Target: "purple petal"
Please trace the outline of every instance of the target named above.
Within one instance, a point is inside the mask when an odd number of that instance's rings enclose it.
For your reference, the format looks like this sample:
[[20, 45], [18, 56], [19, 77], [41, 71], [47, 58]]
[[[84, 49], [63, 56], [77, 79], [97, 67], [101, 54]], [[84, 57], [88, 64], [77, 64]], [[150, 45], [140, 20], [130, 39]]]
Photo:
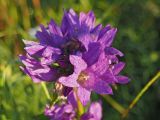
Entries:
[[106, 25], [100, 32], [98, 39], [102, 39], [100, 38], [104, 37], [105, 33], [111, 29], [111, 25]]
[[65, 35], [67, 34], [69, 30], [68, 30], [70, 25], [69, 25], [68, 21], [66, 17], [66, 11], [63, 16], [61, 26], [61, 30], [63, 34], [63, 36], [67, 36]]
[[91, 66], [91, 69], [96, 73], [100, 75], [102, 75], [108, 68], [108, 60], [105, 56], [105, 55], [104, 51], [103, 53], [101, 53], [97, 62]]
[[74, 74], [67, 76], [69, 77], [60, 77], [58, 81], [64, 85], [64, 86], [71, 87], [79, 87], [79, 85], [77, 81], [79, 74], [75, 73], [72, 73]]
[[88, 104], [87, 103], [91, 100], [90, 99], [91, 92], [88, 90], [80, 86], [78, 88], [77, 94], [81, 102], [84, 106]]
[[51, 107], [47, 106], [46, 105], [45, 114], [48, 118], [49, 117], [50, 120], [73, 120], [71, 119], [75, 118], [75, 112], [72, 106], [73, 105], [68, 104], [64, 104], [64, 103], [60, 105], [59, 104], [55, 104], [52, 106]]
[[48, 81], [48, 82], [52, 81], [56, 81], [58, 78], [59, 77], [57, 71], [53, 69], [51, 69], [48, 67], [44, 67], [40, 68], [36, 70], [29, 70], [30, 73], [36, 76], [38, 76], [36, 77], [43, 81]]
[[100, 103], [98, 102], [93, 102], [90, 106], [89, 110], [89, 114], [93, 115], [95, 120], [101, 120], [102, 116], [102, 107]]
[[57, 80], [58, 76], [59, 76], [56, 70], [52, 69], [45, 65], [40, 64], [40, 63], [33, 58], [28, 55], [29, 56], [24, 56], [20, 55], [20, 59], [22, 62], [26, 67], [24, 70], [25, 70], [30, 77], [34, 80], [34, 79], [38, 79], [44, 81], [52, 81]]
[[65, 112], [66, 113], [70, 113], [74, 110], [73, 109], [72, 105], [68, 104], [69, 105], [65, 105], [63, 109]]
[[41, 63], [44, 64], [50, 64], [56, 61], [60, 55], [61, 53], [60, 49], [51, 47], [47, 46], [49, 47], [45, 47], [47, 48], [43, 51], [42, 56]]
[[75, 108], [77, 108], [77, 102], [76, 95], [73, 90], [72, 90], [67, 97], [68, 102], [71, 104], [73, 104], [71, 105]]
[[[54, 47], [56, 48], [59, 48], [64, 44], [66, 43], [66, 40], [62, 37], [58, 35], [55, 35], [51, 33], [51, 35], [50, 35], [52, 38], [53, 44], [50, 45]], [[52, 43], [52, 42], [51, 41], [51, 43]]]
[[119, 75], [121, 76], [116, 76], [116, 77], [118, 81], [117, 83], [124, 84], [126, 84], [130, 81], [128, 77], [124, 76]]
[[30, 76], [33, 81], [33, 82], [38, 83], [42, 81], [38, 78], [37, 78], [29, 73], [29, 71], [24, 67], [20, 66], [20, 69], [29, 76]]
[[86, 50], [88, 50], [88, 46], [90, 42], [93, 42], [92, 38], [90, 34], [91, 33], [83, 32], [82, 33], [78, 35], [78, 40], [82, 43]]
[[70, 9], [67, 15], [68, 15], [68, 21], [71, 23], [69, 24], [75, 25], [79, 24], [78, 16], [74, 11], [73, 9]]
[[64, 86], [63, 93], [64, 96], [68, 96], [72, 90], [72, 89], [73, 88]]
[[99, 34], [102, 27], [102, 24], [97, 25], [95, 28], [92, 29], [90, 33], [91, 33], [91, 36], [93, 41], [97, 41], [98, 39]]
[[117, 29], [115, 28], [113, 28], [107, 31], [105, 32], [107, 33], [104, 33], [103, 37], [102, 37], [98, 40], [101, 44], [103, 47], [103, 48], [111, 46], [112, 43], [114, 39], [115, 35], [117, 31]]
[[74, 72], [78, 74], [79, 76], [79, 73], [87, 68], [87, 64], [85, 62], [81, 57], [73, 55], [70, 55], [70, 58], [69, 58], [72, 65], [74, 65]]
[[21, 67], [22, 70], [31, 77], [34, 82], [46, 81], [50, 82], [48, 81], [53, 81], [57, 80], [58, 76], [57, 77], [57, 72], [48, 68], [40, 68], [36, 70], [33, 69], [28, 67], [24, 68], [25, 67]]
[[100, 78], [100, 76], [96, 74], [96, 73], [92, 71], [87, 69], [87, 71], [85, 71], [88, 75], [88, 79], [84, 82], [86, 83], [80, 84], [88, 90], [92, 90], [100, 94], [112, 94], [112, 88], [106, 83], [108, 82], [106, 82]]
[[43, 25], [39, 26], [41, 27], [41, 31], [39, 31], [36, 33], [36, 37], [40, 40], [40, 44], [44, 45], [48, 45], [56, 48], [60, 47], [61, 45], [65, 43], [65, 40], [60, 36], [56, 34], [50, 33], [48, 29], [46, 29]]
[[52, 34], [56, 35], [63, 36], [60, 28], [54, 21], [55, 20], [51, 20], [49, 24], [48, 23], [49, 30]]
[[106, 47], [105, 50], [106, 55], [118, 55], [122, 57], [123, 55], [124, 54], [120, 51], [112, 47]]
[[100, 94], [113, 94], [112, 88], [107, 84], [106, 83], [106, 82], [102, 80], [98, 80], [94, 86], [93, 89], [94, 91]]
[[45, 48], [45, 46], [38, 44], [30, 46], [24, 48], [28, 54], [32, 55], [36, 55], [37, 56], [38, 55], [39, 57], [42, 53], [42, 52]]
[[120, 73], [120, 71], [124, 68], [125, 64], [126, 63], [120, 62], [119, 63], [114, 65], [113, 72], [114, 75], [116, 75]]
[[86, 62], [88, 66], [90, 66], [96, 62], [97, 62], [98, 59], [100, 55], [101, 50], [100, 52], [100, 47], [101, 47], [99, 43], [95, 42], [94, 43], [90, 43], [88, 49], [88, 51], [87, 52], [83, 54], [83, 58]]
[[91, 29], [94, 27], [95, 21], [95, 17], [93, 12], [91, 11], [86, 14], [82, 12], [81, 12], [79, 17], [80, 25], [82, 26], [86, 26], [86, 28]]
[[53, 45], [53, 43], [54, 45], [53, 40], [49, 34], [49, 33], [46, 28], [42, 25], [40, 25], [41, 29], [41, 31], [37, 31], [36, 36], [40, 41], [41, 44], [48, 45]]
[[88, 113], [84, 113], [81, 117], [81, 119], [79, 120], [96, 120], [98, 119], [94, 119], [94, 115], [92, 115]]
[[117, 83], [117, 79], [116, 79], [114, 74], [113, 74], [112, 70], [108, 69], [109, 70], [106, 70], [104, 74], [99, 77], [107, 83], [110, 84], [115, 84], [116, 81]]
[[64, 35], [66, 35], [68, 33], [74, 33], [77, 29], [79, 27], [79, 23], [78, 16], [74, 11], [75, 10], [71, 9], [67, 12], [68, 11], [64, 11], [64, 14], [61, 25], [61, 29]]
[[20, 55], [19, 56], [19, 57], [22, 63], [26, 66], [30, 67], [34, 67], [34, 65], [40, 65], [36, 62], [38, 61], [36, 61], [32, 58], [28, 58], [28, 56]]
[[37, 42], [26, 40], [23, 39], [23, 41], [26, 47], [34, 45], [38, 45], [40, 43]]

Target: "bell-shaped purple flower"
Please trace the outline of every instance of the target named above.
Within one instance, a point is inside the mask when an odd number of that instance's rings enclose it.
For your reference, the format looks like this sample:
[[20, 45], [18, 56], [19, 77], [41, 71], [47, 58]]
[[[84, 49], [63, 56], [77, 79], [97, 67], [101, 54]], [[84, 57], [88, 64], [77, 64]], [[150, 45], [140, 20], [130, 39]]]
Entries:
[[58, 72], [54, 69], [49, 67], [50, 66], [44, 65], [42, 64], [30, 56], [28, 55], [26, 56], [20, 55], [20, 59], [25, 66], [25, 67], [20, 66], [22, 67], [20, 67], [25, 73], [31, 77], [34, 82], [49, 81], [47, 82], [52, 81], [58, 80], [56, 79], [60, 77], [59, 76]]
[[65, 104], [59, 105], [55, 104], [55, 105], [51, 107], [47, 106], [45, 110], [45, 115], [49, 117], [50, 120], [73, 120], [75, 117], [76, 116], [75, 111], [72, 105], [70, 104]]
[[[111, 84], [115, 84], [117, 83], [124, 84], [129, 82], [128, 78], [124, 76], [120, 76], [118, 75], [123, 68], [124, 67], [124, 63], [123, 62], [119, 62], [118, 57], [118, 56], [122, 57], [124, 55], [120, 51], [116, 49], [111, 46], [115, 36], [117, 30], [116, 28], [112, 28], [110, 27], [112, 26], [108, 25], [102, 29], [102, 25], [99, 25], [95, 26], [94, 21], [95, 23], [95, 18], [93, 12], [89, 12], [88, 14], [82, 13], [80, 13], [80, 16], [76, 15], [76, 14], [73, 10], [69, 10], [69, 12], [66, 12], [64, 16], [63, 21], [67, 25], [65, 28], [63, 23], [62, 26], [63, 33], [64, 33], [68, 34], [73, 37], [77, 37], [80, 42], [82, 42], [86, 49], [86, 51], [82, 52], [81, 53], [81, 54], [70, 55], [69, 58], [70, 62], [74, 67], [74, 71], [71, 75], [67, 76], [60, 77], [58, 81], [64, 85], [64, 86], [73, 87], [77, 87], [78, 89], [77, 93], [83, 105], [86, 105], [90, 98], [91, 91], [94, 91], [100, 94], [112, 94], [112, 90], [110, 86]], [[73, 32], [77, 30], [77, 33]]]
[[85, 113], [81, 116], [81, 120], [101, 120], [102, 118], [102, 107], [100, 102], [92, 102], [87, 112]]
[[[46, 106], [45, 110], [45, 114], [49, 119], [50, 120], [74, 120], [75, 118], [75, 120], [79, 117], [75, 114], [79, 114], [75, 112], [78, 112], [76, 107], [74, 107], [70, 104], [68, 103], [64, 103], [60, 105], [56, 104], [50, 107], [51, 106]], [[100, 102], [92, 102], [87, 111], [80, 116], [79, 115], [80, 120], [101, 120], [102, 118], [102, 107]]]
[[[107, 59], [105, 59], [105, 55], [104, 53], [100, 55], [99, 59], [96, 63], [89, 67], [88, 68], [87, 64], [81, 57], [73, 55], [70, 56], [70, 61], [74, 66], [74, 70], [73, 74], [70, 75], [66, 77], [61, 77], [59, 80], [59, 82], [66, 86], [71, 87], [76, 87], [78, 88], [77, 93], [80, 99], [84, 106], [85, 106], [90, 99], [91, 90], [92, 91], [94, 91], [100, 94], [112, 94], [112, 90], [108, 83], [104, 80], [107, 79], [107, 80], [110, 79], [112, 80], [113, 79], [108, 77], [112, 77], [111, 75], [107, 76], [105, 76], [106, 73], [108, 69], [106, 68], [109, 68], [105, 65], [107, 65]], [[107, 67], [104, 67], [105, 66]]]
[[103, 28], [101, 24], [95, 26], [95, 14], [91, 11], [86, 14], [86, 13], [81, 12], [79, 16], [71, 9], [68, 11], [64, 11], [64, 14], [60, 28], [52, 19], [46, 28], [41, 24], [41, 31], [36, 32], [36, 36], [39, 40], [39, 42], [28, 41], [24, 41], [25, 45], [26, 45], [25, 49], [28, 55], [24, 56], [19, 57], [25, 66], [21, 67], [23, 71], [29, 75], [35, 82], [44, 81], [53, 81], [57, 80], [65, 86], [68, 87], [78, 87], [78, 94], [81, 102], [85, 105], [90, 98], [91, 91], [94, 91], [100, 94], [112, 94], [112, 89], [109, 85], [119, 83], [124, 84], [128, 82], [128, 77], [118, 75], [124, 66], [124, 62], [119, 62], [118, 57], [124, 56], [120, 51], [112, 47], [112, 43], [114, 39], [117, 29], [112, 27], [108, 25]]

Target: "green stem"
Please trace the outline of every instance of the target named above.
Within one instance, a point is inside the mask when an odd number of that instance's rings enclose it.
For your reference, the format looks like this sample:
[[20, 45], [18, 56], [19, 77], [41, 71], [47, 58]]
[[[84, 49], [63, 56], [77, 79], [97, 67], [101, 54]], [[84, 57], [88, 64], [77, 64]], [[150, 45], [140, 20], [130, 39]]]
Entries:
[[122, 118], [128, 117], [127, 116], [129, 112], [135, 105], [143, 95], [155, 81], [158, 80], [159, 76], [160, 78], [160, 70], [146, 85], [144, 87], [138, 94], [135, 98], [131, 103], [126, 111], [122, 114]]
[[47, 88], [45, 83], [43, 82], [41, 82], [42, 87], [48, 100], [52, 100]]
[[79, 99], [78, 101], [77, 99], [78, 111], [80, 117], [84, 112], [84, 109], [82, 104]]
[[75, 93], [76, 95], [77, 101], [77, 105], [78, 109], [77, 107], [78, 111], [78, 116], [80, 120], [80, 116], [84, 113], [84, 109], [82, 104], [77, 94], [77, 88], [74, 88]]
[[123, 114], [125, 110], [126, 109], [122, 106], [111, 97], [108, 95], [102, 95], [103, 98], [116, 110], [120, 113]]

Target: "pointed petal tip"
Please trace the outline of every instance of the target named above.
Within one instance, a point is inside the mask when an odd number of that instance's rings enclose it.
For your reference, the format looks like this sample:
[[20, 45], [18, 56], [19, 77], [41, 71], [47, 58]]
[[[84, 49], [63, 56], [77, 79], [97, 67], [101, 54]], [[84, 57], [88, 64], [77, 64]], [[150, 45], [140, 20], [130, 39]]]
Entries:
[[122, 84], [126, 84], [130, 82], [131, 81], [128, 77], [121, 75], [117, 76], [116, 77], [118, 81], [117, 83]]
[[106, 27], [111, 27], [111, 24], [107, 24]]
[[21, 54], [19, 56], [20, 61], [21, 60], [25, 57]]
[[69, 12], [73, 13], [74, 12], [75, 14], [75, 11], [71, 8], [70, 7]]
[[114, 28], [115, 33], [119, 30], [116, 28]]
[[92, 10], [88, 12], [89, 16], [95, 17], [95, 15], [93, 11]]

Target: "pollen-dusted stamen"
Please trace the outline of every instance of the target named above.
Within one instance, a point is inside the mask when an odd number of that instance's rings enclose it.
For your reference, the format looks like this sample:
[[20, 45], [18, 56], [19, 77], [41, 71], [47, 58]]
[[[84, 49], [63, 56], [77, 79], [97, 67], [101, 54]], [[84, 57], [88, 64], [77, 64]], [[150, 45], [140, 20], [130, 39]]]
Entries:
[[82, 71], [78, 77], [78, 80], [76, 80], [80, 83], [83, 83], [89, 79], [89, 75], [85, 72], [83, 70], [83, 73]]
[[55, 90], [60, 96], [62, 94], [64, 87], [61, 83], [57, 82], [55, 84]]

